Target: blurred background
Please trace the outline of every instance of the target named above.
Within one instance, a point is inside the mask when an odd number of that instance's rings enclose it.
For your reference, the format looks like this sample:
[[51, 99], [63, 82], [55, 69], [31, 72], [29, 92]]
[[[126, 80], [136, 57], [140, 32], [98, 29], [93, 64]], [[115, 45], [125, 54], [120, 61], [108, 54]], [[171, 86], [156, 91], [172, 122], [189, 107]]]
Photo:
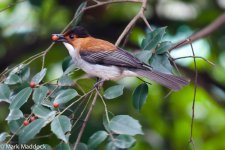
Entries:
[[[14, 3], [15, 5], [4, 11], [0, 12], [0, 69], [1, 73], [6, 67], [12, 67], [35, 54], [44, 51], [51, 43], [51, 34], [60, 32], [72, 19], [77, 8], [82, 1], [80, 0], [73, 1], [69, 0], [28, 0], [15, 4], [18, 1], [12, 0], [0, 0], [0, 11], [5, 8]], [[106, 101], [109, 110], [115, 114], [128, 114], [139, 120], [143, 127], [145, 136], [137, 136], [137, 142], [133, 150], [164, 150], [162, 149], [173, 150], [184, 149], [187, 145], [189, 140], [194, 86], [191, 84], [180, 91], [176, 92], [165, 98], [169, 90], [156, 84], [149, 86], [149, 92], [148, 99], [140, 113], [133, 108], [131, 100], [131, 96], [134, 89], [141, 81], [134, 78], [126, 78], [117, 82], [126, 86], [123, 96], [113, 100]], [[215, 67], [202, 60], [197, 59], [198, 73], [198, 85], [196, 101], [195, 116], [193, 135], [195, 145], [198, 150], [225, 150], [225, 74], [225, 29], [224, 26], [215, 32], [204, 38], [197, 41], [193, 44], [196, 55], [203, 57], [215, 63]], [[149, 22], [153, 27], [160, 27], [167, 26], [167, 33], [163, 40], [169, 40], [175, 43], [183, 39], [200, 30], [225, 12], [225, 0], [149, 0], [146, 15]], [[92, 9], [84, 14], [80, 24], [88, 29], [91, 35], [113, 42], [115, 42], [123, 30], [132, 18], [139, 10], [141, 5], [133, 3], [118, 3]], [[68, 55], [67, 51], [62, 44], [55, 44], [47, 56], [46, 60], [47, 74], [46, 81], [60, 77], [62, 73], [61, 65], [64, 58]], [[102, 123], [102, 117], [104, 110], [102, 103], [98, 102], [93, 112], [81, 142], [87, 142], [88, 137], [96, 131], [103, 128]], [[126, 45], [121, 47], [130, 51], [140, 49], [140, 44], [145, 35], [146, 27], [142, 20], [139, 20], [131, 32]], [[186, 77], [193, 79], [194, 75], [193, 63], [193, 59], [183, 59], [176, 62], [181, 70]], [[0, 132], [9, 131], [5, 118], [9, 112], [7, 103], [0, 103]], [[175, 50], [171, 54], [174, 58], [193, 55], [189, 45]], [[31, 63], [31, 70], [33, 74], [41, 70], [41, 58]], [[91, 88], [94, 82], [93, 78], [79, 81], [80, 85], [86, 88]], [[51, 138], [51, 142], [49, 139], [42, 139], [37, 142], [42, 143], [46, 143], [54, 146], [57, 142], [56, 138]], [[111, 85], [116, 84], [113, 82], [107, 82], [104, 89]]]

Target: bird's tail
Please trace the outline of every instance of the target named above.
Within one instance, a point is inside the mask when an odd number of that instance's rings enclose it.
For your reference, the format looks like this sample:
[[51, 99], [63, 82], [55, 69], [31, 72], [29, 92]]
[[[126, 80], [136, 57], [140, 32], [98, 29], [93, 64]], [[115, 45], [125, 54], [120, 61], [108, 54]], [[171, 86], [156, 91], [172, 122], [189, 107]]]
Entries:
[[135, 71], [138, 75], [145, 77], [158, 83], [162, 85], [175, 91], [180, 90], [181, 88], [189, 83], [189, 81], [182, 77], [176, 76], [169, 74], [164, 73], [156, 71], [157, 70], [143, 70], [139, 69]]

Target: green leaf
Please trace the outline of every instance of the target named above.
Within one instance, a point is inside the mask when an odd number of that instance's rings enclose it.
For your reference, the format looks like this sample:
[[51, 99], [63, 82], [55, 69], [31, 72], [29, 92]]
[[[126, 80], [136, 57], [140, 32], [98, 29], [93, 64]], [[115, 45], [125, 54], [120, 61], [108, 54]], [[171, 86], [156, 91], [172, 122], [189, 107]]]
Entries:
[[11, 103], [9, 107], [11, 109], [18, 109], [27, 101], [30, 96], [32, 92], [32, 89], [29, 87], [26, 88], [22, 90], [13, 98]]
[[70, 56], [69, 56], [65, 58], [62, 64], [62, 69], [64, 73], [63, 74], [65, 75], [71, 72], [77, 68], [77, 66], [74, 62]]
[[116, 137], [113, 143], [114, 143], [115, 146], [119, 148], [124, 149], [130, 148], [134, 145], [136, 141], [135, 138], [131, 137], [133, 136], [127, 135], [120, 135]]
[[0, 134], [0, 143], [4, 142], [6, 139], [6, 138], [10, 136], [7, 132], [4, 132]]
[[163, 36], [164, 36], [166, 27], [161, 27], [163, 28], [158, 28], [153, 31], [147, 33], [147, 37], [144, 39], [143, 40], [141, 45], [144, 51], [145, 50], [150, 50], [156, 48], [157, 44], [161, 41]]
[[76, 12], [74, 16], [74, 19], [71, 26], [73, 27], [77, 26], [77, 25], [80, 21], [81, 18], [83, 14], [83, 9], [86, 7], [87, 3], [88, 2], [85, 2], [81, 3]]
[[34, 83], [39, 84], [43, 79], [46, 74], [47, 70], [45, 67], [44, 69], [43, 69], [33, 77], [31, 81], [36, 82]]
[[22, 67], [18, 70], [17, 75], [21, 78], [23, 82], [28, 80], [30, 75], [30, 69], [28, 65], [22, 65]]
[[105, 150], [118, 150], [120, 149], [116, 147], [113, 142], [110, 142], [106, 145]]
[[124, 86], [122, 85], [118, 85], [110, 87], [105, 91], [103, 96], [107, 99], [113, 99], [122, 95], [123, 93]]
[[152, 55], [152, 56], [150, 60], [150, 64], [153, 68], [154, 69], [161, 72], [169, 74], [172, 74], [173, 67], [172, 66], [170, 63], [169, 59], [168, 59], [169, 57], [165, 54], [159, 55], [156, 54]]
[[19, 132], [17, 132], [18, 130], [23, 124], [24, 119], [18, 119], [20, 120], [15, 120], [9, 121], [8, 125], [9, 124], [10, 131], [14, 134], [18, 135], [21, 131], [20, 129]]
[[135, 90], [132, 96], [133, 105], [136, 110], [140, 112], [141, 109], [147, 98], [148, 92], [148, 87], [146, 83], [142, 83], [144, 84], [139, 85]]
[[44, 119], [45, 120], [51, 120], [55, 117], [56, 113], [56, 111], [51, 111], [51, 110], [40, 105], [36, 105], [32, 108], [32, 112], [37, 116], [40, 118]]
[[56, 150], [71, 150], [70, 145], [65, 143], [61, 143], [56, 146]]
[[63, 90], [59, 91], [59, 92], [54, 101], [54, 102], [58, 102], [56, 103], [62, 104], [67, 102], [71, 100], [77, 96], [78, 94], [76, 90], [72, 89], [66, 89], [68, 90]]
[[125, 134], [130, 135], [143, 134], [141, 127], [141, 126], [138, 121], [127, 115], [119, 115], [114, 117], [110, 120], [109, 125], [110, 130], [117, 134]]
[[2, 101], [9, 102], [10, 93], [10, 89], [9, 88], [6, 84], [0, 84], [0, 103]]
[[142, 51], [136, 54], [135, 57], [139, 58], [138, 59], [146, 64], [149, 64], [149, 59], [151, 58], [152, 54], [152, 52], [150, 51], [142, 50]]
[[6, 120], [10, 121], [13, 120], [17, 120], [24, 117], [22, 111], [18, 109], [10, 109], [10, 112], [7, 117]]
[[38, 119], [34, 121], [29, 124], [29, 125], [24, 127], [19, 135], [19, 143], [26, 143], [35, 137], [40, 131], [44, 126], [45, 124], [45, 120], [43, 119]]
[[12, 75], [9, 75], [6, 79], [4, 83], [8, 85], [14, 85], [22, 82], [20, 77], [19, 76], [15, 74], [10, 74]]
[[68, 76], [67, 75], [63, 75], [63, 76], [59, 78], [58, 83], [59, 86], [72, 86], [74, 83], [72, 79]]
[[156, 50], [156, 54], [162, 54], [168, 51], [172, 46], [172, 42], [168, 41], [163, 41], [165, 42], [161, 42], [161, 43], [157, 45], [155, 52]]
[[107, 132], [103, 131], [98, 131], [95, 133], [89, 138], [88, 143], [88, 149], [96, 149], [98, 146], [99, 145], [106, 139], [108, 135]]
[[88, 150], [88, 146], [87, 145], [83, 143], [79, 143], [77, 146], [77, 150]]
[[33, 99], [33, 101], [37, 104], [41, 104], [41, 103], [46, 97], [48, 92], [48, 88], [44, 86], [40, 86], [39, 88], [35, 88], [32, 99]]
[[70, 119], [66, 116], [61, 115], [61, 116], [56, 117], [52, 122], [51, 125], [51, 129], [54, 134], [60, 139], [64, 141], [66, 143], [68, 143], [68, 135], [66, 135], [66, 132], [70, 132], [71, 130], [72, 125], [71, 124]]

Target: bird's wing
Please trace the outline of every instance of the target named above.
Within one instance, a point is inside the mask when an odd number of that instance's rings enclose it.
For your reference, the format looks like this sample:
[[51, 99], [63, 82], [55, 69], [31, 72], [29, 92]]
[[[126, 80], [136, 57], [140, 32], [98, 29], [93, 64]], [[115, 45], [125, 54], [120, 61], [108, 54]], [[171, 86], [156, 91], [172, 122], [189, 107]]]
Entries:
[[140, 69], [144, 68], [144, 63], [139, 60], [128, 52], [121, 49], [117, 49], [119, 50], [111, 51], [104, 51], [92, 52], [84, 51], [80, 52], [81, 58], [90, 63], [94, 64], [111, 65], [123, 67], [134, 68], [140, 68]]

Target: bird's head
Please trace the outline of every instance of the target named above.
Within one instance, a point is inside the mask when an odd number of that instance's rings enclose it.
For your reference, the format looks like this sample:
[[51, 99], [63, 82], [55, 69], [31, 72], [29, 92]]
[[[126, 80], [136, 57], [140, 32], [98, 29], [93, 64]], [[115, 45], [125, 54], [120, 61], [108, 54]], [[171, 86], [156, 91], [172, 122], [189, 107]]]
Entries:
[[71, 28], [67, 30], [67, 31], [62, 34], [52, 34], [52, 40], [55, 42], [63, 42], [68, 43], [72, 45], [74, 45], [74, 44], [78, 39], [90, 37], [90, 36], [87, 31], [87, 30], [82, 27], [78, 26], [77, 27]]

